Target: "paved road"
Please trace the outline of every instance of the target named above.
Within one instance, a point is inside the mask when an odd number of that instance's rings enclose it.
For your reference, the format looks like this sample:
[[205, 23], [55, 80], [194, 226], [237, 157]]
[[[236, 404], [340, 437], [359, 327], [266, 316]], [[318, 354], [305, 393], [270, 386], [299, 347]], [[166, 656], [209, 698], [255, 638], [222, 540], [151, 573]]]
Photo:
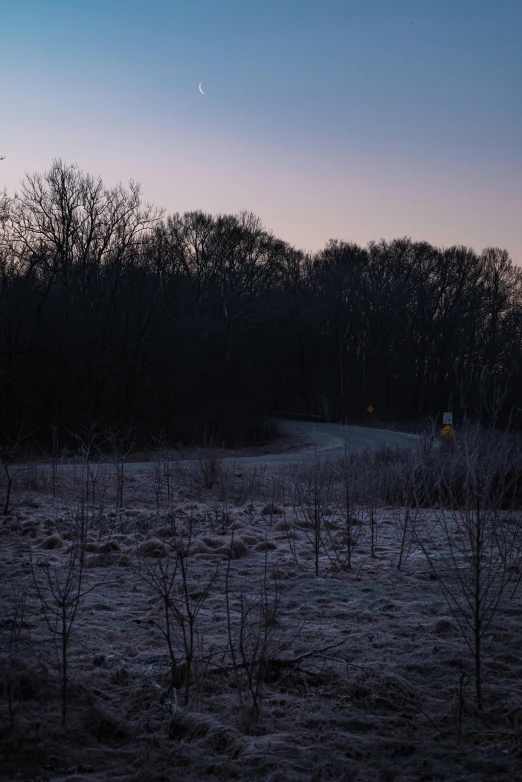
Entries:
[[[291, 435], [298, 435], [301, 440], [305, 438], [309, 445], [279, 453], [268, 453], [252, 456], [225, 457], [221, 460], [224, 465], [251, 467], [259, 465], [298, 463], [314, 458], [315, 453], [324, 457], [337, 457], [343, 454], [346, 441], [352, 449], [361, 450], [388, 445], [392, 447], [408, 448], [415, 447], [418, 442], [418, 436], [373, 428], [350, 426], [343, 426], [331, 423], [317, 423], [276, 419], [278, 429]], [[132, 472], [153, 469], [155, 461], [147, 462], [127, 462], [125, 469]], [[75, 470], [75, 464], [61, 464], [59, 469]], [[43, 464], [38, 467], [46, 472], [51, 470], [51, 464]], [[177, 464], [188, 465], [192, 463], [188, 460], [183, 460]], [[269, 444], [265, 450], [271, 450]]]
[[310, 446], [302, 450], [276, 454], [268, 454], [261, 456], [241, 457], [224, 459], [223, 463], [231, 463], [249, 465], [278, 463], [299, 462], [303, 460], [313, 458], [314, 454], [318, 453], [322, 456], [340, 456], [344, 451], [345, 441], [352, 449], [361, 450], [388, 445], [395, 448], [408, 448], [415, 447], [418, 442], [418, 436], [381, 429], [352, 426], [344, 426], [332, 423], [319, 423], [278, 419], [277, 424], [280, 431], [303, 436], [311, 441]]

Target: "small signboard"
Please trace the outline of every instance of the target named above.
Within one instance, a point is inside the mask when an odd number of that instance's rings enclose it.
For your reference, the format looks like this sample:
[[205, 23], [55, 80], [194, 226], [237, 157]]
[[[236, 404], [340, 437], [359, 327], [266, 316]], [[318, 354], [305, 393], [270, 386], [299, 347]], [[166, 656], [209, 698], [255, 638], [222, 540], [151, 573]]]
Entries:
[[374, 409], [371, 405], [367, 407], [367, 411], [371, 414], [372, 413]]
[[443, 415], [443, 424], [446, 425], [450, 425], [450, 427], [453, 423], [453, 419], [452, 412], [444, 412]]
[[449, 438], [453, 436], [453, 431], [451, 426], [450, 425], [446, 425], [441, 429], [441, 433], [445, 438]]

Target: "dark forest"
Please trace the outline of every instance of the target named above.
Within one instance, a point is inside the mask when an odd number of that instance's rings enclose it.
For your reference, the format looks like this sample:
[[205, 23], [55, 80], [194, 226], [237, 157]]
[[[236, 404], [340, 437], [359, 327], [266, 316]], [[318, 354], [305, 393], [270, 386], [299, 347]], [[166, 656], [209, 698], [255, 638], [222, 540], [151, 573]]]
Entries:
[[[75, 167], [56, 160], [45, 175], [27, 175], [14, 199], [5, 194], [0, 201], [0, 401], [2, 437], [14, 440], [20, 432], [45, 445], [52, 431], [70, 432], [84, 426], [132, 427], [143, 440], [162, 432], [171, 440], [194, 441], [208, 436], [227, 444], [255, 438], [267, 416], [287, 410], [351, 422], [363, 421], [370, 403], [379, 422], [423, 422], [449, 408], [458, 416], [481, 417], [480, 403], [507, 388], [502, 416], [522, 405], [522, 273], [502, 248], [485, 248], [480, 254], [465, 246], [441, 248], [407, 238], [370, 242], [367, 247], [332, 239], [320, 253], [305, 254], [272, 235], [252, 213], [212, 216], [198, 211], [168, 216], [144, 201], [137, 183], [111, 188]], [[480, 380], [486, 367], [489, 379], [486, 390]]]

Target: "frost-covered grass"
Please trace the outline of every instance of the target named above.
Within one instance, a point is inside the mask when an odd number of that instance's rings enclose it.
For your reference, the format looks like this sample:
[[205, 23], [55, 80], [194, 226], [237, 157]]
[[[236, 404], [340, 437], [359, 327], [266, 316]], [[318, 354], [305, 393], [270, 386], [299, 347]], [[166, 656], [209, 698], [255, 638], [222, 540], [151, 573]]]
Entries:
[[[53, 486], [48, 472], [30, 475], [14, 492], [11, 514], [0, 525], [0, 667], [0, 777], [4, 779], [81, 780], [252, 779], [289, 780], [522, 780], [522, 590], [513, 560], [509, 589], [503, 591], [483, 641], [484, 710], [478, 710], [474, 688], [474, 661], [458, 616], [446, 599], [441, 581], [459, 596], [460, 570], [470, 564], [458, 504], [386, 502], [399, 483], [411, 493], [411, 455], [384, 453], [373, 455], [350, 455], [325, 469], [323, 463], [258, 470], [219, 469], [212, 488], [207, 488], [200, 467], [173, 468], [168, 478], [151, 468], [126, 474], [121, 508], [111, 468], [60, 472]], [[82, 592], [68, 641], [68, 704], [66, 726], [62, 727], [63, 675], [59, 644], [46, 623], [37, 587], [52, 603], [46, 573], [63, 580], [71, 566], [71, 551], [84, 524], [88, 526], [81, 559]], [[172, 573], [170, 651], [166, 638], [165, 603], [150, 574]], [[182, 615], [196, 607], [189, 688]], [[519, 529], [520, 512], [505, 507], [498, 515], [502, 528]], [[452, 537], [456, 535], [455, 571], [447, 571]], [[432, 453], [427, 455], [432, 465], [441, 464]]]

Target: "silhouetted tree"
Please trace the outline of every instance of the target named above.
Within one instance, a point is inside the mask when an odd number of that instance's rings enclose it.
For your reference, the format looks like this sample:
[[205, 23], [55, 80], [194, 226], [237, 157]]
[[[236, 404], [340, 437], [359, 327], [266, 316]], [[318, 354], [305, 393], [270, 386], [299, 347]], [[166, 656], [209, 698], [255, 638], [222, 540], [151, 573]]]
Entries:
[[462, 245], [443, 249], [407, 238], [369, 243], [367, 247], [332, 239], [321, 251], [308, 256], [273, 236], [253, 213], [214, 216], [197, 211], [167, 216], [142, 201], [139, 185], [109, 187], [73, 166], [56, 159], [47, 173], [27, 175], [16, 197], [0, 196], [0, 436], [12, 438], [22, 423], [42, 441], [57, 429], [73, 431], [96, 422], [106, 429], [135, 428], [137, 439], [164, 432], [169, 438], [196, 439], [202, 435], [233, 440], [247, 438], [257, 419], [280, 409], [334, 416], [337, 420], [360, 421], [371, 402], [379, 419], [414, 419], [435, 415], [451, 401], [456, 415], [477, 415], [480, 379], [486, 366], [492, 377], [489, 393], [500, 383], [509, 387], [502, 414], [522, 405], [522, 274], [503, 249], [487, 248], [480, 255]]

